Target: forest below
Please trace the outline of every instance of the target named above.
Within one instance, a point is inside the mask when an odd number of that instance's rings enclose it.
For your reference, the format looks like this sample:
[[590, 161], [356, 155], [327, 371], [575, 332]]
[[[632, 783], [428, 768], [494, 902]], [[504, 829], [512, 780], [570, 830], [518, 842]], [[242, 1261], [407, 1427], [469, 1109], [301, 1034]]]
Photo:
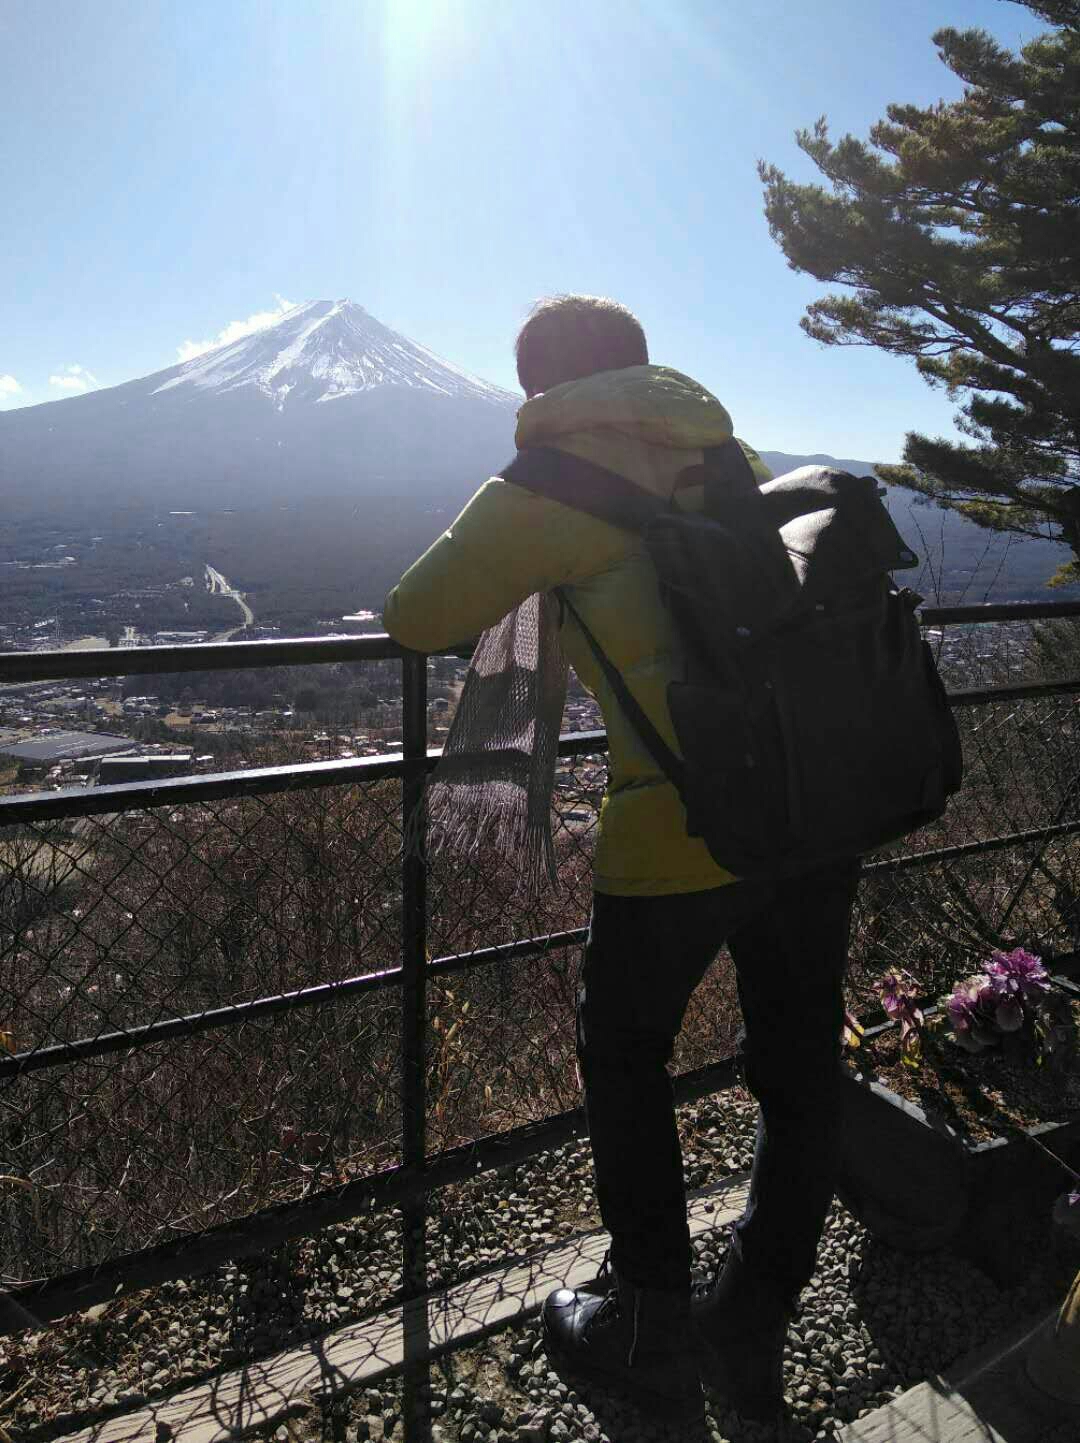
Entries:
[[304, 634], [360, 608], [381, 611], [382, 599], [407, 566], [453, 518], [454, 510], [407, 507], [399, 497], [366, 498], [361, 506], [338, 498], [306, 501], [290, 507], [183, 514], [147, 509], [88, 515], [76, 509], [66, 516], [8, 518], [0, 523], [0, 584], [4, 621], [24, 626], [57, 616], [65, 635], [94, 632], [110, 636], [129, 623], [142, 630], [228, 628], [240, 620], [235, 601], [205, 591], [204, 567], [209, 562], [246, 596], [260, 625], [279, 627], [284, 634]]
[[[126, 624], [145, 632], [167, 629], [228, 629], [241, 620], [235, 601], [205, 591], [204, 568], [209, 563], [246, 597], [258, 624], [293, 636], [340, 628], [343, 615], [366, 609], [379, 614], [388, 589], [454, 518], [470, 492], [467, 484], [434, 501], [394, 494], [348, 498], [305, 495], [285, 506], [269, 505], [244, 509], [177, 512], [156, 507], [90, 510], [75, 504], [51, 516], [12, 513], [0, 521], [0, 591], [3, 621], [23, 626], [58, 617], [63, 635], [98, 634], [114, 641]], [[924, 563], [902, 579], [932, 601], [1054, 600], [1073, 593], [1047, 591], [1046, 583], [1066, 550], [1059, 543], [993, 533], [898, 488], [889, 488], [889, 505], [902, 534]], [[778, 473], [809, 458], [765, 453]]]

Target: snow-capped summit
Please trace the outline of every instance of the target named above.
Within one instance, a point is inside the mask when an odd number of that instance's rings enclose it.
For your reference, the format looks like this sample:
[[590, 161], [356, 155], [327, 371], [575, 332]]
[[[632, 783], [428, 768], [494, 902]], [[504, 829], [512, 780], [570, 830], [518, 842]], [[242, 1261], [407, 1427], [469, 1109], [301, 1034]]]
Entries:
[[251, 385], [272, 399], [279, 410], [298, 401], [327, 402], [382, 386], [425, 388], [447, 396], [468, 395], [503, 407], [514, 399], [508, 394], [444, 360], [379, 322], [359, 305], [345, 299], [333, 301], [313, 301], [296, 306], [275, 323], [240, 340], [225, 344], [165, 372], [153, 394], [187, 386], [221, 392]]
[[267, 327], [146, 377], [84, 395], [0, 413], [0, 494], [22, 510], [36, 511], [71, 500], [95, 506], [100, 499], [230, 507], [293, 499], [299, 495], [432, 497], [462, 499], [513, 453], [514, 417], [520, 398], [479, 379], [384, 325], [355, 303], [341, 299], [300, 304]]

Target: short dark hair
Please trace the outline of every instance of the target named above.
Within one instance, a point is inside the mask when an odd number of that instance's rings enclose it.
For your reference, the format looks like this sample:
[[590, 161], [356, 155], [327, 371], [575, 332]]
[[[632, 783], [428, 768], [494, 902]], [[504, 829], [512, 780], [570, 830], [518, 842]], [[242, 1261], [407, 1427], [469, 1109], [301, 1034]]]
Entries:
[[642, 325], [628, 308], [608, 298], [565, 293], [540, 300], [532, 308], [516, 339], [515, 350], [519, 382], [529, 397], [559, 384], [599, 372], [649, 363], [647, 344]]

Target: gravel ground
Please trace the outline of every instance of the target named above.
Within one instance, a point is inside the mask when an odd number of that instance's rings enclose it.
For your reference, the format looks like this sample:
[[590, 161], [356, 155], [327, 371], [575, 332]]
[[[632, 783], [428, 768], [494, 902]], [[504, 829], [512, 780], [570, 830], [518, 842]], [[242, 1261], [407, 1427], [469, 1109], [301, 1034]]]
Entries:
[[[335, 1328], [392, 1302], [397, 1293], [401, 1214], [395, 1209], [366, 1215], [258, 1258], [239, 1261], [202, 1278], [173, 1283], [74, 1315], [45, 1331], [0, 1341], [0, 1439], [37, 1440], [147, 1401]], [[1006, 1328], [1020, 1315], [1056, 1302], [1076, 1268], [1078, 1253], [1040, 1228], [1005, 1245], [1029, 1247], [1032, 1265], [1024, 1286], [1003, 1291], [967, 1263], [946, 1254], [910, 1259], [879, 1246], [837, 1205], [829, 1219], [817, 1270], [789, 1336], [785, 1374], [793, 1420], [784, 1438], [821, 1437]], [[549, 1366], [535, 1321], [446, 1356], [431, 1366], [432, 1437], [450, 1443], [619, 1443], [668, 1435], [598, 1389], [576, 1389]], [[442, 1193], [440, 1214], [428, 1222], [429, 1281], [440, 1286], [485, 1271], [508, 1254], [535, 1250], [597, 1224], [587, 1143], [577, 1143]], [[688, 1187], [702, 1187], [750, 1165], [755, 1106], [743, 1091], [733, 1089], [679, 1108]], [[262, 1436], [277, 1443], [352, 1442], [402, 1437], [400, 1379], [386, 1379], [377, 1386], [268, 1430]], [[701, 1443], [765, 1443], [774, 1435], [710, 1407]], [[709, 1277], [722, 1260], [727, 1238], [709, 1233], [695, 1242], [698, 1273]]]
[[[778, 1429], [747, 1423], [710, 1400], [702, 1428], [672, 1428], [646, 1421], [617, 1395], [554, 1370], [544, 1351], [538, 1320], [439, 1359], [431, 1372], [432, 1443], [644, 1443], [803, 1443], [833, 1437], [840, 1426], [877, 1407], [1014, 1325], [1018, 1316], [1045, 1309], [1061, 1297], [1080, 1260], [1076, 1250], [1058, 1241], [1030, 1247], [1032, 1267], [1024, 1286], [1002, 1291], [968, 1263], [944, 1253], [906, 1259], [877, 1244], [838, 1204], [830, 1215], [815, 1274], [789, 1335], [784, 1357], [788, 1420]], [[403, 1437], [401, 1382], [397, 1378], [263, 1433], [273, 1443], [354, 1443]], [[699, 1274], [710, 1275], [724, 1254], [724, 1239], [704, 1237], [694, 1243]], [[1076, 1425], [1069, 1422], [1059, 1438], [1056, 1427], [1042, 1443], [1075, 1443]]]

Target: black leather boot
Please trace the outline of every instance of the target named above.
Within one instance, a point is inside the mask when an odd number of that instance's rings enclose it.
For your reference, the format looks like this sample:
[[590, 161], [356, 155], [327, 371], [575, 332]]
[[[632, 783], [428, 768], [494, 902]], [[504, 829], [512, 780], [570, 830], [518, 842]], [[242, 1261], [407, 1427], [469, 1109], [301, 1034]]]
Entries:
[[702, 1419], [705, 1410], [690, 1316], [689, 1290], [663, 1290], [636, 1286], [616, 1276], [612, 1287], [607, 1261], [596, 1282], [578, 1290], [560, 1289], [549, 1295], [543, 1307], [542, 1318], [548, 1356], [585, 1378], [619, 1390], [631, 1398], [644, 1414], [683, 1422]]
[[763, 1280], [755, 1277], [735, 1258], [730, 1255], [720, 1276], [711, 1284], [695, 1284], [691, 1298], [691, 1317], [698, 1344], [701, 1376], [708, 1391], [747, 1420], [774, 1421], [783, 1414], [783, 1350], [793, 1307]]

